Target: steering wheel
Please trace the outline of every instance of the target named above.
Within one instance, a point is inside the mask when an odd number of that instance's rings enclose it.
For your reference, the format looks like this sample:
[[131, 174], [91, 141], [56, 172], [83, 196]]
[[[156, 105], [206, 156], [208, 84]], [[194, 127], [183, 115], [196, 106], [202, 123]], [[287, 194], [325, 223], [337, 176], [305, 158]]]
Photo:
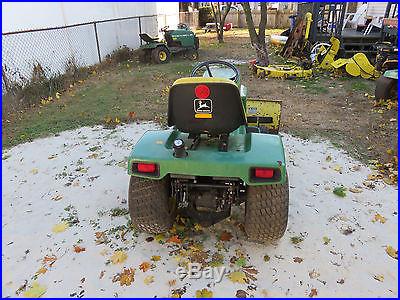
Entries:
[[228, 68], [234, 72], [234, 76], [227, 78], [233, 81], [238, 83], [239, 79], [240, 79], [240, 75], [239, 71], [236, 66], [231, 63], [225, 61], [219, 60], [210, 60], [208, 61], [202, 62], [196, 65], [193, 69], [190, 75], [190, 77], [197, 77], [196, 75], [201, 69], [205, 68], [207, 72], [209, 77], [216, 77], [214, 76], [213, 75], [212, 68], [210, 67], [217, 66], [223, 66]]
[[164, 32], [168, 30], [169, 28], [169, 26], [168, 25], [163, 27], [159, 30], [162, 32]]

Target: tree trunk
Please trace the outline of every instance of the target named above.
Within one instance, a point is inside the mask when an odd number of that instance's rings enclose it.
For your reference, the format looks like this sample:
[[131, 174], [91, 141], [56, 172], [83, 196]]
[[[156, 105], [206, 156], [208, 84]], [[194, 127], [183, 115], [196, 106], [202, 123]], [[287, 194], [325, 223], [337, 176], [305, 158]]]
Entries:
[[268, 52], [265, 41], [265, 32], [267, 21], [267, 6], [265, 2], [260, 2], [261, 15], [258, 33], [256, 32], [251, 10], [249, 2], [241, 2], [244, 10], [247, 25], [250, 37], [251, 43], [256, 53], [256, 60], [258, 65], [263, 66], [269, 66], [269, 57]]
[[224, 13], [221, 12], [220, 6], [220, 2], [216, 2], [217, 7], [215, 10], [215, 8], [212, 2], [210, 2], [213, 14], [216, 27], [217, 37], [219, 43], [223, 43], [224, 41], [223, 37], [224, 33], [223, 29], [227, 15], [229, 13], [232, 3], [227, 1], [226, 5], [226, 9]]

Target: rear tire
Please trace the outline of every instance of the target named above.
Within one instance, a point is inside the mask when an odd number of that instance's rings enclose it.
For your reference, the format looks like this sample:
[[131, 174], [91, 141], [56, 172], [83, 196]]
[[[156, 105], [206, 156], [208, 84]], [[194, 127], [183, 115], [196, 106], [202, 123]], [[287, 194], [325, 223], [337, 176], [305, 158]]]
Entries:
[[166, 63], [168, 63], [170, 59], [170, 53], [168, 49], [164, 46], [159, 46], [154, 49], [153, 49], [151, 53], [152, 61], [157, 64]]
[[247, 192], [245, 219], [245, 230], [250, 240], [258, 242], [268, 242], [276, 240], [280, 238], [284, 235], [287, 225], [288, 219], [289, 191], [288, 178], [284, 184], [276, 184], [260, 186], [249, 186]]
[[385, 99], [390, 99], [393, 95], [394, 90], [396, 87], [396, 80], [391, 78], [388, 78], [384, 76], [382, 76], [376, 80], [375, 97], [376, 100]]
[[175, 215], [175, 208], [170, 201], [169, 184], [168, 178], [164, 178], [160, 180], [154, 180], [131, 176], [130, 180], [128, 196], [129, 210], [132, 222], [138, 229], [145, 232], [154, 234], [168, 231], [172, 226]]

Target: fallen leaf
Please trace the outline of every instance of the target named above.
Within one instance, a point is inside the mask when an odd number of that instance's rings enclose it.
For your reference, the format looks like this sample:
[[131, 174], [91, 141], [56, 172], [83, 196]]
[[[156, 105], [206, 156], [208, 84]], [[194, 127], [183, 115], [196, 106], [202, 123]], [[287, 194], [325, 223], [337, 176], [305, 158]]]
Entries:
[[154, 276], [150, 275], [148, 277], [147, 275], [144, 279], [144, 283], [147, 285], [148, 285], [154, 282]]
[[54, 255], [47, 255], [43, 258], [42, 263], [49, 266], [52, 266], [57, 259], [58, 258]]
[[246, 274], [244, 272], [240, 271], [236, 271], [231, 273], [228, 275], [229, 280], [235, 283], [240, 283], [244, 284], [248, 282], [247, 281]]
[[309, 272], [309, 277], [312, 279], [314, 279], [320, 276], [320, 275], [314, 268], [313, 270]]
[[54, 155], [50, 155], [48, 158], [49, 160], [53, 159], [57, 157], [57, 154], [52, 154]]
[[353, 193], [362, 193], [363, 190], [358, 188], [354, 188], [353, 187], [349, 188], [349, 191]]
[[336, 165], [333, 167], [333, 171], [334, 170], [337, 172], [341, 173], [342, 171], [342, 167], [340, 165]]
[[378, 274], [380, 275], [374, 275], [374, 279], [378, 281], [383, 282], [384, 280], [384, 275]]
[[105, 232], [95, 232], [96, 241], [95, 239], [96, 245], [102, 244], [107, 242], [108, 240], [106, 235]]
[[120, 250], [116, 251], [115, 251], [113, 255], [112, 255], [110, 259], [113, 264], [117, 264], [122, 263], [126, 260], [128, 256], [127, 255], [124, 251]]
[[318, 295], [317, 291], [318, 290], [314, 288], [312, 289], [311, 290], [309, 296], [309, 297], [313, 297]]
[[154, 237], [150, 236], [151, 237], [147, 237], [145, 240], [148, 242], [152, 242], [154, 239]]
[[223, 231], [220, 236], [219, 239], [222, 241], [230, 241], [232, 238], [233, 237], [231, 233], [227, 231]]
[[386, 249], [386, 253], [390, 256], [395, 259], [398, 259], [398, 250], [395, 249], [391, 246], [387, 246]]
[[153, 255], [151, 258], [152, 261], [157, 262], [155, 261], [160, 261], [161, 257], [162, 256], [159, 256]]
[[36, 175], [38, 173], [38, 169], [36, 168], [35, 168], [30, 171], [33, 175]]
[[74, 252], [78, 253], [83, 252], [86, 250], [84, 247], [80, 247], [79, 245], [74, 245]]
[[213, 296], [213, 292], [209, 290], [208, 290], [205, 288], [201, 289], [203, 290], [196, 290], [196, 298], [212, 298]]
[[329, 162], [333, 159], [332, 158], [329, 154], [327, 157], [326, 155], [326, 161]]
[[324, 245], [328, 245], [331, 241], [331, 239], [325, 236], [324, 235], [323, 240]]
[[135, 270], [134, 268], [130, 268], [126, 269], [124, 268], [122, 272], [115, 275], [112, 280], [113, 282], [117, 282], [119, 281], [121, 286], [125, 285], [129, 287], [134, 280]]
[[265, 262], [269, 262], [270, 261], [270, 257], [268, 255], [264, 255], [264, 257], [263, 258]]
[[62, 199], [64, 197], [62, 195], [58, 194], [52, 197], [53, 202], [54, 201], [58, 201]]
[[31, 284], [33, 285], [25, 292], [24, 292], [23, 296], [27, 298], [38, 298], [42, 296], [46, 291], [46, 287], [41, 285], [35, 281]]
[[194, 230], [197, 232], [204, 230], [203, 229], [203, 227], [198, 223], [197, 222], [194, 226]]
[[45, 274], [47, 272], [47, 268], [43, 266], [40, 268], [39, 268], [37, 272], [35, 273], [39, 275], [40, 274]]
[[235, 263], [237, 266], [241, 267], [245, 266], [247, 262], [246, 263], [246, 258], [242, 257], [241, 257], [237, 259]]
[[304, 239], [300, 236], [293, 236], [295, 237], [291, 237], [291, 241], [293, 244], [297, 244], [303, 241]]
[[242, 290], [237, 290], [236, 293], [236, 297], [239, 298], [246, 298], [248, 294], [246, 291]]
[[176, 285], [176, 279], [173, 279], [168, 281], [168, 285], [171, 287]]
[[59, 233], [63, 232], [67, 229], [68, 229], [69, 226], [67, 222], [62, 222], [53, 226], [52, 231], [54, 233]]
[[374, 220], [373, 218], [372, 222], [376, 222], [378, 221], [382, 224], [384, 224], [385, 223], [387, 219], [378, 213], [376, 215], [375, 213]]
[[105, 273], [105, 270], [103, 270], [100, 272], [99, 279], [102, 279]]
[[143, 271], [141, 272], [145, 272], [147, 271], [151, 268], [151, 264], [148, 262], [143, 262], [139, 265], [139, 269]]
[[300, 263], [303, 262], [303, 258], [297, 257], [293, 257], [293, 261], [296, 263]]
[[333, 191], [334, 194], [340, 197], [345, 197], [346, 195], [346, 188], [342, 186], [338, 187], [335, 187]]
[[180, 244], [182, 242], [180, 238], [179, 239], [178, 235], [173, 235], [175, 236], [171, 236], [167, 241], [167, 243], [173, 243]]

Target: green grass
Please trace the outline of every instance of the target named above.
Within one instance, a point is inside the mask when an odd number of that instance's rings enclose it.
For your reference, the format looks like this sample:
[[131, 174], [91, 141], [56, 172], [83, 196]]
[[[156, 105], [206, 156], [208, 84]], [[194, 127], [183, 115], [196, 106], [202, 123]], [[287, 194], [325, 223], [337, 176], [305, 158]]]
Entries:
[[15, 116], [10, 118], [9, 122], [3, 122], [2, 131], [3, 135], [2, 142], [3, 147], [6, 148], [38, 138], [81, 127], [102, 124], [106, 124], [106, 120], [118, 118], [123, 122], [127, 122], [129, 113], [134, 111], [135, 119], [148, 120], [160, 119], [164, 116], [167, 109], [167, 94], [168, 88], [176, 79], [189, 74], [193, 62], [175, 57], [169, 64], [161, 65], [136, 65], [136, 63], [121, 63], [117, 70], [108, 71], [92, 76], [85, 82], [68, 93], [63, 93], [60, 99], [43, 106]]

